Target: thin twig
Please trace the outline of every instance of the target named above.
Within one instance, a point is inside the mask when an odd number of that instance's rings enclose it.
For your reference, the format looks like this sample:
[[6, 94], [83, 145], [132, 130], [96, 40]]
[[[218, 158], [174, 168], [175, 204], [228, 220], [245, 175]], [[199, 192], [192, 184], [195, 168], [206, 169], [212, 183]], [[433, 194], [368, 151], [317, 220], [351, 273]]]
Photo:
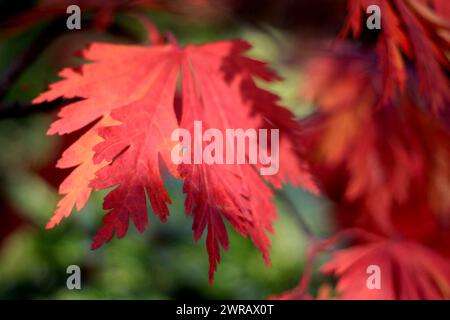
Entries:
[[276, 191], [277, 198], [281, 200], [283, 203], [288, 209], [288, 211], [292, 212], [295, 220], [298, 225], [302, 231], [310, 241], [313, 241], [318, 239], [318, 238], [311, 229], [304, 219], [301, 213], [285, 193], [286, 192], [280, 191]]
[[25, 70], [36, 61], [36, 60], [45, 49], [50, 45], [64, 32], [65, 28], [62, 28], [60, 20], [54, 20], [41, 30], [28, 48], [23, 53], [18, 56], [16, 60], [7, 67], [0, 76], [0, 101], [4, 98], [11, 87]]
[[[28, 69], [44, 51], [66, 31], [64, 23], [61, 19], [55, 19], [44, 28], [40, 32], [24, 52], [18, 56], [16, 60], [5, 69], [0, 75], [0, 101], [2, 100], [24, 71]], [[20, 117], [27, 116], [36, 112], [46, 112], [57, 108], [64, 103], [72, 101], [72, 99], [59, 99], [49, 102], [45, 102], [35, 105], [29, 102], [22, 102], [0, 103], [0, 119], [11, 117]], [[107, 30], [112, 34], [129, 40], [133, 42], [139, 42], [138, 38], [127, 30], [116, 24], [114, 24]], [[92, 23], [91, 19], [88, 19], [87, 23]]]
[[41, 103], [35, 104], [30, 103], [32, 102], [18, 102], [4, 103], [0, 104], [0, 119], [13, 118], [19, 118], [28, 116], [35, 113], [46, 112], [58, 109], [59, 107], [75, 102], [79, 100], [78, 98], [68, 99], [59, 98], [52, 101], [46, 101]]

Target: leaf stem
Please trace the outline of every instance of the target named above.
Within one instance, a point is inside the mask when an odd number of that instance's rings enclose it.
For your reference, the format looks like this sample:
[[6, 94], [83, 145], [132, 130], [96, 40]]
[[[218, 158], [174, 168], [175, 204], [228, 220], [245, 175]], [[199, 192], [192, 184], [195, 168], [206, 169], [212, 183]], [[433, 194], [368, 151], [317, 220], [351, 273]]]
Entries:
[[286, 194], [286, 193], [280, 190], [279, 190], [277, 191], [276, 192], [277, 198], [281, 200], [283, 203], [288, 209], [288, 211], [292, 213], [292, 215], [303, 234], [306, 236], [309, 241], [314, 241], [318, 239], [318, 238], [311, 229], [307, 223], [304, 219], [303, 216], [291, 200]]

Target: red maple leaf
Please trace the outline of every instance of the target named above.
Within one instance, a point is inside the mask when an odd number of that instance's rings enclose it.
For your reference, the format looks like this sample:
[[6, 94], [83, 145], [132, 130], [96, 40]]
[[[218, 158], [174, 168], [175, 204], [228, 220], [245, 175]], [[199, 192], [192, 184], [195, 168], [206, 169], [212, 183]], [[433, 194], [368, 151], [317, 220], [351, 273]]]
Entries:
[[162, 221], [166, 221], [170, 199], [161, 177], [160, 164], [164, 164], [172, 175], [183, 177], [186, 196], [186, 213], [194, 216], [193, 230], [195, 239], [199, 239], [207, 227], [208, 231], [206, 240], [210, 264], [210, 281], [220, 258], [220, 244], [227, 250], [228, 240], [224, 219], [243, 235], [249, 235], [267, 262], [270, 243], [266, 231], [272, 231], [272, 220], [276, 217], [275, 208], [271, 202], [272, 192], [250, 164], [226, 165], [213, 165], [197, 164], [176, 166], [170, 159], [174, 143], [171, 139], [172, 132], [178, 127], [174, 106], [178, 80], [181, 76], [182, 98], [182, 127], [190, 130], [195, 119], [201, 121], [208, 127], [224, 130], [228, 128], [280, 129], [280, 168], [278, 174], [267, 179], [277, 186], [287, 181], [317, 191], [306, 169], [306, 165], [298, 159], [302, 152], [297, 143], [300, 130], [291, 113], [279, 105], [276, 96], [257, 87], [253, 78], [271, 81], [279, 78], [263, 63], [241, 55], [251, 47], [243, 41], [226, 41], [206, 45], [181, 48], [174, 44], [147, 47], [101, 44], [93, 44], [84, 54], [85, 58], [94, 62], [82, 66], [80, 73], [67, 68], [61, 74], [65, 79], [55, 84], [35, 101], [51, 100], [60, 96], [85, 98], [62, 109], [57, 120], [51, 126], [49, 133], [69, 133], [79, 129], [100, 118], [100, 122], [92, 128], [63, 155], [60, 165], [65, 167], [79, 165], [61, 187], [61, 192], [66, 194], [48, 227], [52, 227], [69, 214], [75, 204], [79, 210], [84, 204], [92, 187], [99, 189], [115, 187], [105, 198], [104, 209], [109, 211], [103, 219], [104, 224], [98, 231], [92, 246], [96, 248], [110, 240], [115, 232], [119, 238], [126, 234], [129, 218], [141, 233], [148, 224], [146, 196], [148, 196], [152, 209]]
[[[380, 239], [379, 241], [368, 242], [355, 245], [348, 248], [339, 250], [333, 253], [331, 260], [324, 265], [321, 270], [327, 274], [335, 274], [338, 278], [337, 289], [340, 299], [377, 299], [388, 300], [450, 299], [450, 261], [432, 250], [418, 243], [399, 240]], [[380, 288], [372, 287], [367, 283], [371, 273], [367, 268], [374, 265], [379, 268]]]
[[[321, 286], [316, 299], [349, 299], [366, 300], [370, 299], [387, 300], [448, 299], [450, 294], [450, 281], [449, 256], [434, 248], [416, 241], [398, 237], [387, 237], [378, 235], [359, 228], [342, 229], [330, 238], [313, 242], [308, 251], [308, 260], [302, 277], [297, 287], [274, 297], [275, 299], [304, 300], [313, 299], [312, 295], [307, 291], [318, 255], [324, 252], [331, 252], [331, 257], [321, 268], [321, 272], [325, 275], [336, 276], [337, 282], [334, 294], [327, 283]], [[335, 248], [338, 241], [343, 239], [349, 237], [353, 240], [347, 248]]]
[[304, 122], [305, 133], [303, 141], [309, 141], [309, 157], [326, 193], [335, 201], [342, 203], [358, 203], [359, 210], [352, 204], [352, 210], [346, 210], [348, 215], [357, 212], [370, 217], [371, 223], [387, 231], [392, 227], [392, 219], [400, 212], [405, 212], [397, 209], [409, 203], [416, 203], [417, 196], [423, 200], [428, 211], [439, 217], [448, 217], [450, 210], [447, 187], [450, 182], [450, 173], [448, 166], [450, 159], [450, 147], [448, 130], [438, 119], [420, 109], [413, 93], [417, 90], [417, 82], [413, 79], [409, 79], [404, 93], [395, 97], [395, 103], [390, 101], [379, 107], [378, 100], [382, 76], [376, 72], [376, 59], [351, 47], [346, 47], [330, 55], [313, 59], [309, 62], [306, 72], [309, 81], [304, 91], [305, 96], [313, 100], [319, 108], [315, 114]]

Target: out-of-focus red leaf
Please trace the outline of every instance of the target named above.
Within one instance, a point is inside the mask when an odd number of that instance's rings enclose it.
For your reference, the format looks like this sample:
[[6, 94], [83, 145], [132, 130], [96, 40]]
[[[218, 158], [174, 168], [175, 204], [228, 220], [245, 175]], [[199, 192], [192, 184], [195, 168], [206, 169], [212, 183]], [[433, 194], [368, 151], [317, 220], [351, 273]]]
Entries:
[[304, 139], [309, 142], [309, 155], [312, 164], [316, 166], [318, 175], [324, 179], [324, 187], [329, 195], [333, 193], [326, 181], [341, 179], [342, 183], [338, 186], [339, 193], [334, 195], [336, 201], [359, 202], [362, 207], [360, 211], [370, 215], [372, 221], [385, 230], [391, 229], [392, 217], [397, 213], [391, 209], [410, 203], [418, 196], [422, 197], [429, 211], [434, 212], [435, 216], [447, 219], [450, 213], [450, 203], [447, 196], [450, 184], [450, 135], [446, 127], [436, 118], [422, 110], [416, 101], [414, 93], [415, 83], [408, 82], [404, 93], [395, 97], [396, 104], [388, 101], [388, 107], [379, 107], [379, 98], [378, 91], [382, 82], [380, 75], [376, 73], [376, 60], [372, 56], [350, 51], [345, 53], [313, 60], [307, 68], [308, 84], [305, 88], [305, 95], [317, 104], [318, 110], [314, 116], [305, 121], [306, 132]]
[[12, 234], [23, 226], [27, 224], [27, 220], [16, 210], [10, 205], [9, 201], [6, 197], [0, 196], [0, 222], [1, 220], [0, 227], [0, 249], [7, 238], [12, 235]]
[[[450, 47], [450, 22], [444, 17], [448, 12], [448, 5], [436, 0], [434, 6], [429, 6], [425, 0], [350, 0], [349, 5], [349, 16], [344, 29], [344, 34], [352, 30], [354, 37], [360, 37], [365, 23], [362, 15], [370, 5], [377, 5], [381, 8], [382, 24], [377, 45], [377, 52], [383, 76], [382, 88], [381, 92], [384, 102], [394, 96], [398, 90], [403, 91], [408, 73], [407, 67], [410, 62], [414, 64], [414, 69], [419, 83], [420, 93], [425, 98], [426, 107], [438, 114], [447, 109], [450, 99], [449, 83], [445, 73], [450, 67], [447, 51]], [[408, 57], [406, 61], [403, 56]]]
[[[381, 241], [361, 243], [332, 253], [331, 260], [322, 267], [322, 272], [338, 276], [337, 291], [340, 299], [368, 299], [395, 300], [450, 299], [450, 260], [417, 243], [399, 240], [387, 240]], [[379, 289], [368, 286], [367, 281], [371, 274], [367, 270], [369, 266], [379, 266], [381, 287]]]

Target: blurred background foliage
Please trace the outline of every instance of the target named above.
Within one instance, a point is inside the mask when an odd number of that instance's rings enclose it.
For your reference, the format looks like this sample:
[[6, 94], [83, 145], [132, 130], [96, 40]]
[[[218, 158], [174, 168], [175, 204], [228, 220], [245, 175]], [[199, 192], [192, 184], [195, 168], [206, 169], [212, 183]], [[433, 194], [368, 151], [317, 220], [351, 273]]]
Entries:
[[[23, 116], [1, 116], [0, 124], [0, 299], [25, 298], [79, 299], [88, 298], [157, 299], [170, 298], [263, 299], [291, 288], [297, 283], [305, 263], [305, 253], [308, 237], [298, 223], [299, 214], [315, 235], [327, 235], [332, 227], [328, 217], [329, 205], [324, 199], [315, 197], [301, 190], [286, 186], [275, 200], [280, 218], [275, 224], [276, 232], [272, 237], [273, 245], [271, 252], [272, 266], [266, 267], [259, 253], [248, 239], [243, 238], [230, 228], [230, 251], [223, 255], [213, 286], [209, 286], [207, 276], [208, 262], [203, 238], [198, 244], [193, 241], [190, 218], [185, 217], [183, 205], [184, 198], [180, 181], [165, 179], [173, 202], [168, 223], [163, 224], [150, 213], [150, 227], [142, 236], [132, 228], [123, 240], [114, 239], [100, 250], [90, 251], [90, 242], [104, 214], [101, 208], [103, 193], [95, 193], [85, 208], [64, 221], [55, 229], [47, 232], [44, 227], [58, 202], [57, 186], [67, 172], [53, 168], [58, 157], [71, 138], [46, 136], [46, 131], [57, 112], [31, 112]], [[290, 56], [302, 41], [297, 33], [267, 25], [262, 26], [241, 19], [237, 16], [229, 19], [200, 18], [196, 15], [167, 13], [165, 10], [144, 12], [162, 32], [171, 32], [182, 44], [207, 42], [240, 37], [255, 45], [251, 55], [269, 62], [286, 80], [267, 87], [280, 95], [284, 104], [301, 117], [310, 113], [312, 107], [298, 100], [298, 91], [303, 79], [296, 62]], [[58, 78], [57, 73], [64, 66], [75, 66], [81, 62], [75, 53], [94, 40], [129, 44], [131, 39], [110, 32], [83, 28], [79, 31], [66, 31], [44, 49], [9, 87], [2, 101], [2, 106], [18, 102], [29, 102]], [[12, 33], [2, 34], [0, 40], [0, 75], [33, 43], [49, 22], [44, 19], [32, 27]], [[146, 41], [146, 34], [138, 22], [127, 14], [115, 13], [113, 23], [142, 43]], [[66, 287], [66, 268], [70, 265], [80, 265], [82, 272], [82, 290], [69, 291]], [[2, 6], [2, 21], [17, 10], [7, 0], [8, 6]], [[313, 284], [319, 282], [319, 275], [314, 275]], [[60, 28], [66, 28], [63, 21]]]

